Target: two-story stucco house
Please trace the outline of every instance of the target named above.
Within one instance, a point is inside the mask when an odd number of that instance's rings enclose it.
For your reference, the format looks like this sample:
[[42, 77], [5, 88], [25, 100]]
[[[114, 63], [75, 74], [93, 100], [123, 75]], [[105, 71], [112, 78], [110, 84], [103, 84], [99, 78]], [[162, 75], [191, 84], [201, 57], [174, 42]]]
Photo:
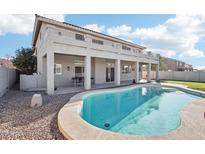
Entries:
[[151, 64], [157, 65], [156, 79], [158, 79], [159, 65], [159, 55], [144, 51], [146, 48], [142, 46], [132, 43], [110, 36], [90, 30], [67, 23], [57, 21], [36, 15], [32, 41], [33, 48], [35, 49], [35, 54], [37, 57], [37, 73], [41, 81], [39, 85], [46, 88], [48, 94], [54, 94], [57, 87], [70, 87], [81, 86], [88, 90], [93, 86], [108, 83], [119, 85], [123, 82], [128, 81], [133, 81], [133, 78], [137, 83], [140, 78], [140, 66], [146, 64], [148, 67], [148, 81], [150, 78]]

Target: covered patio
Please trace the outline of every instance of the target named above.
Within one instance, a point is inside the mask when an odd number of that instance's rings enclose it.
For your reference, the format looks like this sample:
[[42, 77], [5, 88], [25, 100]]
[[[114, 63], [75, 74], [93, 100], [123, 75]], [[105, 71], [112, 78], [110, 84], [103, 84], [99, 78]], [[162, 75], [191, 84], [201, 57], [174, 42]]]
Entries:
[[[66, 86], [68, 87], [60, 87], [55, 89], [54, 95], [63, 94], [72, 93], [81, 92], [85, 91], [84, 87], [82, 86], [75, 87], [71, 86]], [[121, 81], [121, 82], [119, 86], [115, 85], [115, 83], [107, 83], [97, 84], [93, 84], [90, 90], [102, 89], [107, 88], [112, 88], [126, 86], [134, 84], [130, 81]]]
[[[109, 88], [130, 85], [136, 83], [146, 83], [150, 81], [149, 76], [149, 63], [147, 63], [147, 71], [148, 76], [145, 80], [142, 76], [143, 72], [142, 73], [144, 63], [129, 61], [111, 59], [95, 57], [90, 57], [89, 61], [86, 61], [87, 57], [75, 55], [71, 55], [55, 53], [54, 56], [54, 94], [61, 94], [79, 92], [84, 91], [89, 89], [94, 90], [94, 89]], [[47, 81], [48, 83], [48, 77], [51, 76], [47, 76]], [[47, 92], [49, 87], [47, 86]], [[151, 63], [150, 66], [151, 68]]]
[[[118, 86], [129, 85], [135, 83], [140, 83], [140, 80], [144, 79], [143, 83], [149, 82], [151, 80], [150, 76], [151, 68], [152, 63], [148, 61], [147, 63], [143, 62], [137, 61], [126, 60], [97, 57], [86, 55], [85, 56], [76, 54], [76, 55], [67, 54], [63, 54], [58, 52], [52, 53], [53, 52], [48, 52], [42, 59], [42, 68], [38, 69], [40, 70], [42, 69], [43, 74], [47, 74], [42, 76], [42, 81], [46, 82], [46, 89], [48, 94], [59, 94], [77, 92], [92, 89], [106, 88]], [[142, 73], [144, 63], [147, 65], [147, 77], [145, 80]], [[156, 64], [156, 79], [158, 79], [159, 66]]]
[[[117, 77], [117, 68], [116, 63], [114, 59], [110, 59], [94, 57], [90, 57], [90, 64], [89, 74], [88, 72], [86, 76], [86, 71], [85, 73], [87, 67], [85, 67], [86, 63], [86, 57], [74, 55], [61, 54], [57, 53], [59, 54], [54, 54], [54, 94], [61, 94], [68, 93], [79, 92], [83, 91], [87, 89], [93, 89], [108, 88], [118, 86], [129, 85], [133, 83], [133, 79], [135, 79], [135, 70], [130, 68], [130, 72], [126, 73], [126, 72], [120, 74], [120, 79], [121, 77], [120, 83], [116, 83]], [[123, 71], [123, 66], [132, 66], [127, 64], [133, 64], [133, 68], [135, 63], [131, 62], [126, 62], [122, 61], [119, 67], [120, 71]], [[90, 87], [86, 87], [86, 77], [89, 76]], [[128, 69], [126, 70], [129, 71]]]
[[58, 53], [46, 53], [38, 62], [38, 70], [37, 74], [31, 75], [22, 76], [21, 84], [23, 85], [21, 90], [28, 91], [46, 91], [49, 95], [70, 93], [79, 92], [91, 89], [91, 90], [96, 89], [116, 87], [129, 85], [133, 84], [146, 83], [151, 81], [151, 70], [153, 71], [152, 66], [155, 66], [153, 70], [156, 70], [156, 80], [160, 79], [159, 78], [159, 65], [148, 61], [146, 63], [138, 61], [130, 60], [126, 60], [106, 58], [90, 56], [75, 55]]
[[[47, 61], [46, 70], [47, 75], [45, 77], [44, 81], [47, 80], [47, 94], [62, 94], [67, 93], [78, 92], [90, 89], [94, 89], [105, 88], [120, 86], [129, 85], [135, 83], [140, 83], [140, 80], [144, 79], [143, 82], [150, 82], [151, 63], [147, 63], [147, 77], [145, 80], [142, 73], [144, 63], [132, 61], [128, 61], [117, 59], [112, 59], [96, 57], [86, 56], [72, 55], [56, 53], [53, 53], [53, 57], [47, 58], [48, 56], [45, 57], [45, 61]], [[158, 79], [157, 75], [155, 79]], [[53, 61], [50, 60], [53, 59]], [[158, 66], [157, 69], [158, 72]]]

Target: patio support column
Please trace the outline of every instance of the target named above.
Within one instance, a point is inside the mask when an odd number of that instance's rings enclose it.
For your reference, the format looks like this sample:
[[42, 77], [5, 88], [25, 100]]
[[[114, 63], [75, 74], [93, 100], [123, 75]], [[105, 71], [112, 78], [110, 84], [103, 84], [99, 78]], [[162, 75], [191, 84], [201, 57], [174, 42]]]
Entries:
[[115, 62], [115, 85], [120, 85], [120, 80], [121, 70], [120, 72], [121, 68], [120, 59], [116, 59]]
[[139, 62], [136, 62], [135, 64], [136, 76], [136, 83], [140, 82], [139, 81]]
[[152, 80], [151, 79], [151, 63], [148, 63], [148, 81]]
[[84, 70], [84, 88], [87, 90], [91, 88], [91, 78], [90, 80], [91, 76], [91, 56], [87, 55], [85, 58], [85, 63], [84, 67], [85, 65]]
[[54, 55], [53, 51], [48, 51], [47, 54], [47, 91], [48, 95], [53, 95], [54, 93]]
[[157, 64], [156, 69], [156, 81], [159, 81], [159, 64]]

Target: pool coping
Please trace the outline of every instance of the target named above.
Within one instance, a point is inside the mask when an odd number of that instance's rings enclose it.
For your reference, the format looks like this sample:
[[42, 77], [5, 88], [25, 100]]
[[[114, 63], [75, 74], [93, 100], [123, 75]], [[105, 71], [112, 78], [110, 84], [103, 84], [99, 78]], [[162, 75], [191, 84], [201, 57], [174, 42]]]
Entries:
[[163, 135], [147, 136], [131, 135], [121, 134], [105, 130], [94, 126], [90, 124], [84, 120], [80, 117], [80, 113], [83, 101], [82, 100], [84, 95], [92, 94], [104, 92], [110, 92], [130, 89], [142, 86], [164, 86], [168, 87], [179, 88], [179, 89], [187, 92], [197, 94], [195, 93], [200, 93], [201, 96], [205, 96], [205, 92], [190, 89], [185, 86], [167, 83], [158, 84], [148, 83], [149, 84], [137, 85], [133, 85], [124, 87], [108, 89], [102, 89], [90, 91], [87, 91], [74, 95], [66, 105], [59, 111], [58, 116], [58, 126], [60, 131], [66, 139], [89, 140], [132, 140], [157, 139], [161, 140], [162, 139], [205, 139], [205, 121], [204, 117], [205, 105], [205, 99], [201, 99], [193, 101], [183, 108], [180, 114], [181, 120], [181, 125], [177, 129], [173, 131]]

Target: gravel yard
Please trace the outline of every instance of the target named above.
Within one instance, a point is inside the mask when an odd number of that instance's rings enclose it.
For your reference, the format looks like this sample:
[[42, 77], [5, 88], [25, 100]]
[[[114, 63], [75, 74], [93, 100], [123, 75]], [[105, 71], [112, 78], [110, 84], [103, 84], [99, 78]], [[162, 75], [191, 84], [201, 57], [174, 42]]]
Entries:
[[33, 93], [34, 92], [24, 92], [16, 90], [11, 90], [6, 94], [0, 98], [0, 139], [6, 139], [4, 140], [13, 139], [20, 139], [49, 140], [55, 139], [59, 140], [65, 138], [61, 134], [58, 129], [57, 122], [57, 116], [58, 112], [69, 100], [75, 93], [69, 94], [49, 96], [46, 94], [42, 93], [43, 101], [43, 106], [36, 108], [30, 108], [30, 103]]

